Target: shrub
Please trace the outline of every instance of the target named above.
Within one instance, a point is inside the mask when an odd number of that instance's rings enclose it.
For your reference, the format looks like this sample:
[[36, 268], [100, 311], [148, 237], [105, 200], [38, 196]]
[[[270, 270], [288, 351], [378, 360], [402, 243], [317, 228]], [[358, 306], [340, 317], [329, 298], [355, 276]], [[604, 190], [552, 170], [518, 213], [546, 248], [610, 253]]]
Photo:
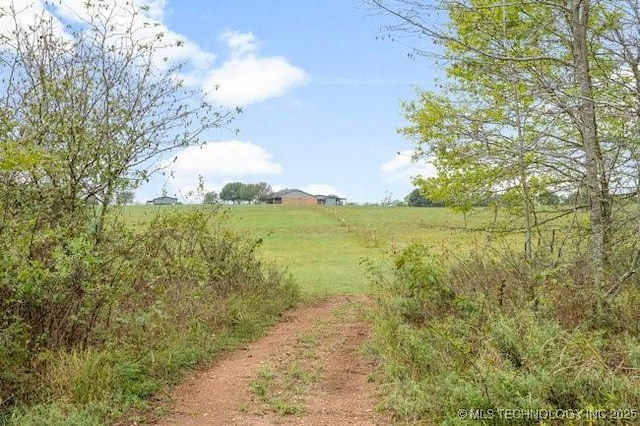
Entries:
[[[540, 422], [562, 423], [568, 419], [531, 418], [568, 409], [583, 416], [578, 422], [589, 423], [588, 415], [599, 410], [632, 409], [640, 404], [640, 387], [635, 372], [640, 366], [640, 342], [637, 338], [638, 316], [630, 306], [640, 293], [628, 286], [623, 296], [614, 300], [610, 310], [611, 318], [605, 323], [595, 321], [588, 297], [581, 292], [572, 267], [550, 267], [542, 258], [528, 264], [522, 262], [519, 269], [511, 256], [490, 258], [471, 255], [445, 269], [422, 246], [412, 245], [397, 256], [391, 276], [376, 275], [377, 311], [372, 317], [375, 332], [369, 348], [380, 361], [379, 377], [383, 405], [403, 421], [442, 424], [467, 424], [470, 417], [460, 418], [460, 410], [482, 417], [484, 424], [536, 424]], [[504, 410], [517, 410], [531, 417], [508, 418]], [[577, 312], [564, 312], [575, 307]]]
[[[78, 407], [89, 406], [102, 407], [102, 416], [121, 415], [110, 412], [112, 406], [125, 407], [139, 404], [166, 383], [175, 381], [182, 369], [210, 357], [241, 340], [255, 336], [298, 301], [298, 288], [289, 277], [261, 262], [255, 252], [260, 242], [235, 235], [224, 226], [224, 213], [216, 208], [206, 207], [164, 211], [134, 226], [111, 218], [101, 241], [90, 240], [84, 234], [65, 240], [50, 235], [41, 262], [7, 262], [24, 248], [16, 244], [4, 253], [3, 280], [0, 290], [6, 297], [2, 300], [0, 362], [2, 373], [1, 401], [9, 414], [15, 404], [66, 401]], [[25, 419], [34, 414], [28, 411], [18, 416]]]

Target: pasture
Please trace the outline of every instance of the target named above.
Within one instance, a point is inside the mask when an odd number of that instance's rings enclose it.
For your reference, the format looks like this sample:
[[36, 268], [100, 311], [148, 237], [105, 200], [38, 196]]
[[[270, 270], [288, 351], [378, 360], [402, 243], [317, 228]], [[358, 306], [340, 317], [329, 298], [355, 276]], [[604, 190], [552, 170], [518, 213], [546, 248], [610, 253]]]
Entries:
[[[382, 263], [411, 242], [420, 242], [428, 245], [434, 254], [465, 251], [486, 245], [489, 233], [481, 231], [492, 223], [493, 217], [486, 209], [480, 209], [468, 215], [466, 227], [463, 215], [453, 213], [445, 208], [380, 207], [376, 206], [335, 206], [233, 205], [223, 207], [228, 213], [228, 226], [236, 232], [261, 240], [260, 253], [264, 261], [273, 263], [291, 273], [305, 294], [316, 295], [365, 293], [369, 291], [369, 285], [364, 275], [363, 258]], [[157, 209], [168, 208], [187, 209], [191, 206], [129, 206], [124, 213], [133, 221], [143, 220], [146, 215], [151, 215]]]

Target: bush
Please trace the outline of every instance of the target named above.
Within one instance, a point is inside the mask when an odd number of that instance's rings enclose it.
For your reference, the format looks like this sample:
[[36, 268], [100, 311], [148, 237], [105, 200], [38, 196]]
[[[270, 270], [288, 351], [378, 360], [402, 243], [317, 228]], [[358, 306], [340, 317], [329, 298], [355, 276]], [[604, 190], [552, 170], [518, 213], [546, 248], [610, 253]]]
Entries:
[[260, 262], [255, 253], [260, 242], [235, 235], [224, 226], [224, 213], [206, 205], [200, 208], [160, 211], [148, 221], [133, 225], [111, 218], [100, 242], [83, 234], [64, 240], [52, 234], [43, 236], [39, 262], [16, 261], [12, 264], [8, 259], [19, 259], [18, 253], [25, 248], [17, 244], [5, 247], [0, 292], [5, 296], [2, 300], [0, 360], [2, 383], [0, 399], [7, 414], [13, 412], [15, 418], [26, 419], [35, 414], [11, 408], [22, 404], [45, 403], [58, 400], [57, 408], [46, 412], [53, 416], [62, 400], [76, 407], [99, 406], [103, 417], [121, 415], [122, 407], [112, 413], [113, 407], [137, 406], [165, 384], [177, 380], [180, 370], [210, 357], [242, 340], [256, 336], [299, 300], [298, 288], [289, 277]]
[[[640, 366], [640, 341], [637, 337], [638, 315], [630, 306], [640, 295], [639, 291], [628, 287], [612, 304], [610, 320], [606, 323], [593, 321], [593, 311], [574, 280], [573, 267], [549, 269], [543, 260], [516, 268], [512, 256], [491, 259], [472, 255], [444, 269], [421, 245], [412, 245], [397, 256], [391, 276], [376, 275], [377, 312], [373, 315], [374, 333], [370, 349], [380, 361], [379, 377], [384, 407], [392, 411], [401, 421], [443, 424], [466, 424], [471, 417], [460, 418], [460, 409], [482, 418], [484, 424], [536, 424], [540, 422], [563, 423], [568, 419], [531, 418], [568, 409], [582, 415], [577, 424], [588, 424], [598, 410], [633, 409], [640, 404], [640, 388], [635, 372]], [[504, 410], [519, 410], [530, 417], [508, 418]], [[575, 307], [578, 313], [564, 312]], [[628, 420], [635, 415], [630, 410]]]
[[[161, 32], [138, 44], [133, 22], [145, 18], [144, 8], [128, 3], [84, 2], [81, 24], [66, 27], [64, 35], [45, 12], [29, 26], [18, 25], [4, 38], [1, 67], [13, 77], [0, 81], [0, 97], [4, 106], [0, 114], [0, 383], [0, 416], [22, 424], [58, 424], [67, 413], [72, 423], [94, 424], [114, 407], [112, 400], [148, 395], [157, 386], [146, 379], [163, 380], [153, 361], [153, 351], [165, 351], [190, 364], [212, 351], [211, 330], [232, 334], [237, 325], [226, 310], [231, 299], [253, 298], [257, 294], [277, 299], [255, 311], [266, 323], [295, 299], [295, 288], [284, 280], [273, 280], [252, 254], [256, 244], [228, 234], [219, 223], [219, 216], [213, 209], [162, 215], [135, 228], [117, 218], [117, 202], [158, 170], [157, 165], [172, 151], [200, 144], [199, 134], [228, 125], [238, 112], [210, 105], [201, 91], [188, 89], [181, 83], [179, 65], [157, 67], [160, 51], [172, 44]], [[9, 6], [2, 11], [18, 24], [21, 11]], [[18, 405], [36, 403], [32, 412], [23, 412]], [[48, 405], [50, 396], [61, 399], [58, 404]]]

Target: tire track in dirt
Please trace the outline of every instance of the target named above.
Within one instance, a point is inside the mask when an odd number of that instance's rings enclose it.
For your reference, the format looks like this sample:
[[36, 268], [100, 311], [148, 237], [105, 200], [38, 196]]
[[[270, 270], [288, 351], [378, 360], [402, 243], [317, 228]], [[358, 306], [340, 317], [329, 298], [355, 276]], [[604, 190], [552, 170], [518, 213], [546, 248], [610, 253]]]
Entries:
[[167, 408], [170, 414], [155, 423], [162, 426], [193, 425], [383, 425], [390, 423], [389, 419], [376, 411], [375, 385], [369, 381], [374, 367], [358, 350], [368, 335], [368, 328], [361, 311], [370, 303], [367, 296], [357, 296], [334, 296], [302, 306], [290, 312], [262, 338], [225, 356], [203, 371], [193, 373], [171, 392], [171, 401]]

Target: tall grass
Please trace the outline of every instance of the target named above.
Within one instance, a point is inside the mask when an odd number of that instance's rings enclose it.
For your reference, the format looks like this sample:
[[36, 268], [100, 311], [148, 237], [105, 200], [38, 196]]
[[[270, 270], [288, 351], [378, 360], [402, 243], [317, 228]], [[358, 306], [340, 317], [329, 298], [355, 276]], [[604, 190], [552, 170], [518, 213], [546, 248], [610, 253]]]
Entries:
[[370, 264], [370, 273], [376, 288], [377, 308], [373, 316], [374, 338], [369, 348], [380, 361], [379, 379], [383, 406], [394, 412], [400, 421], [421, 424], [467, 424], [471, 419], [485, 424], [628, 424], [638, 422], [640, 398], [640, 340], [637, 333], [640, 312], [630, 306], [629, 300], [637, 300], [640, 295], [637, 284], [626, 288], [626, 293], [611, 304], [606, 323], [594, 314], [592, 295], [583, 290], [590, 287], [584, 280], [587, 275], [571, 262], [559, 267], [553, 258], [539, 257], [531, 263], [511, 252], [471, 253], [450, 261], [434, 256], [425, 245], [414, 244], [402, 251], [395, 259], [390, 272]]

